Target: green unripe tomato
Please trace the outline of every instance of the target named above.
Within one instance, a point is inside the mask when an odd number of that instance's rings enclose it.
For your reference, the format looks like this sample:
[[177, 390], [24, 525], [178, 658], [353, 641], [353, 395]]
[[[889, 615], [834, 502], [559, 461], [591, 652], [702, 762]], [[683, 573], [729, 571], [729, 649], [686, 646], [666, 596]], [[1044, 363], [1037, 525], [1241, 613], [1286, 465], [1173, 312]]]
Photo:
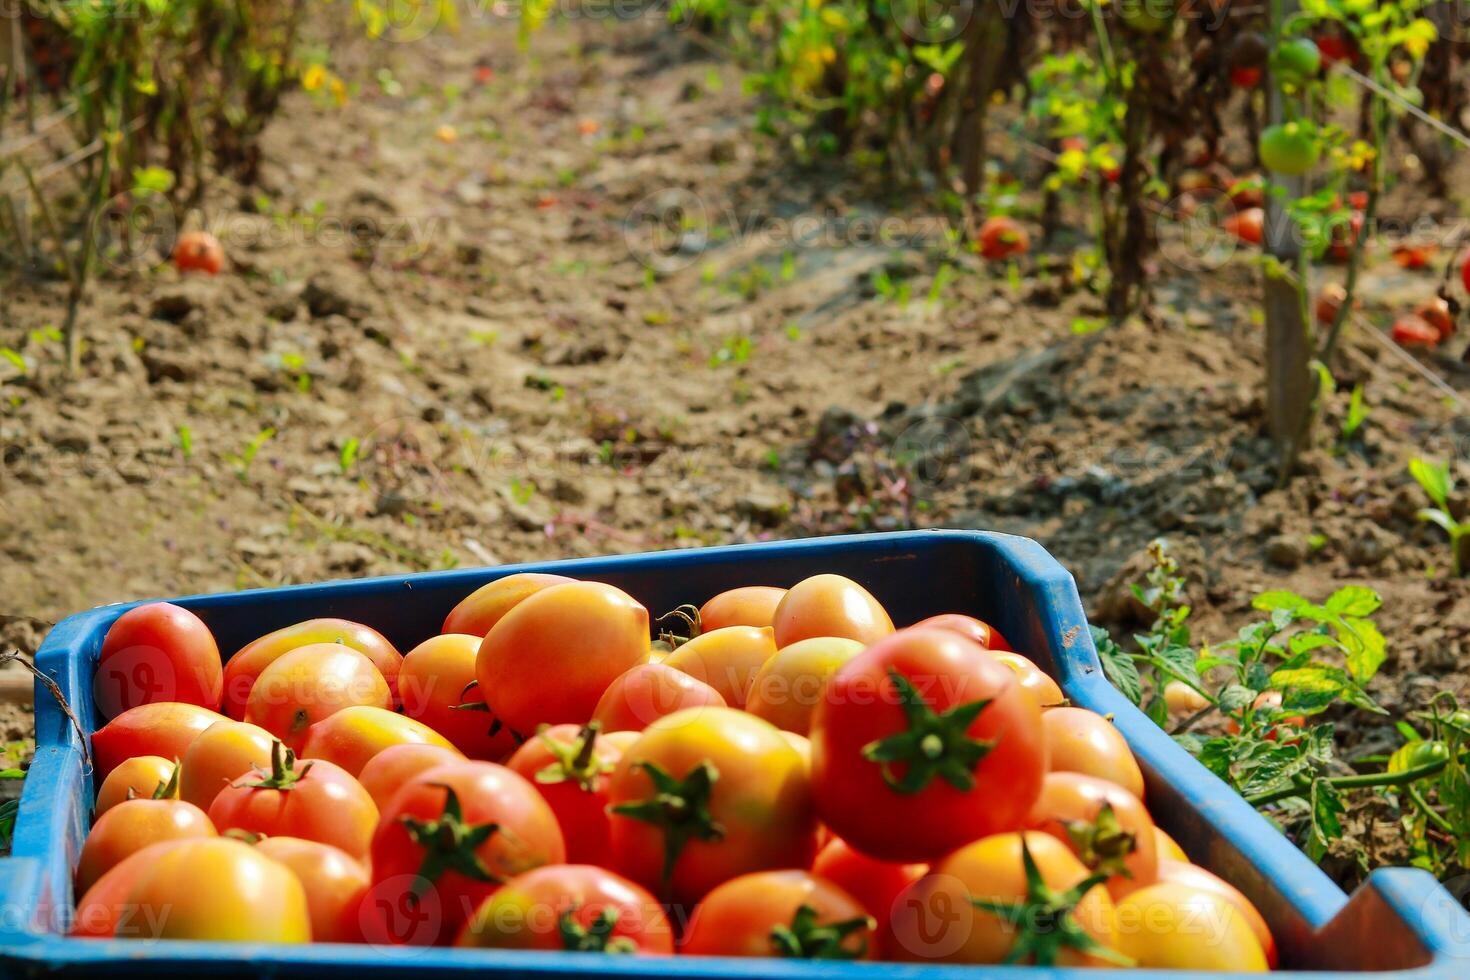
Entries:
[[1139, 34], [1158, 35], [1169, 29], [1173, 22], [1176, 12], [1176, 0], [1112, 0], [1123, 24], [1129, 29]]
[[1259, 146], [1260, 157], [1263, 165], [1273, 172], [1288, 176], [1300, 176], [1311, 170], [1317, 164], [1320, 154], [1320, 144], [1314, 131], [1296, 121], [1267, 127], [1261, 134]]
[[1444, 742], [1436, 740], [1409, 742], [1398, 749], [1390, 756], [1387, 766], [1387, 773], [1394, 774], [1404, 772], [1448, 760], [1450, 751]]
[[1299, 87], [1316, 78], [1321, 68], [1321, 53], [1316, 43], [1308, 38], [1294, 38], [1284, 40], [1276, 47], [1271, 57], [1271, 67], [1278, 81], [1291, 84]]

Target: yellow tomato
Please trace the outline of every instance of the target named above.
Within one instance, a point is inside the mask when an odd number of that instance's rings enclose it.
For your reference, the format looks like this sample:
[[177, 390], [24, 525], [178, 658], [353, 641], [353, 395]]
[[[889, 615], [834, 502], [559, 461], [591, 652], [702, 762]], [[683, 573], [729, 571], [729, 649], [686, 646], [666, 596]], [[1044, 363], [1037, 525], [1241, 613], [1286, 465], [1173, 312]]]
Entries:
[[517, 573], [491, 582], [481, 587], [457, 604], [445, 619], [441, 632], [447, 634], [469, 634], [482, 639], [508, 611], [527, 597], [551, 585], [568, 583], [575, 580], [565, 576], [542, 573]]
[[1264, 972], [1268, 969], [1266, 956], [1248, 921], [1227, 898], [1216, 891], [1210, 891], [1174, 881], [1162, 881], [1131, 893], [1117, 904], [1115, 919], [1119, 948], [1141, 968], [1192, 971]]
[[786, 730], [805, 735], [809, 732], [812, 713], [820, 699], [828, 677], [841, 666], [865, 648], [860, 641], [835, 637], [818, 637], [799, 641], [779, 650], [756, 673], [746, 704], [746, 710]]
[[1079, 772], [1115, 783], [1142, 800], [1144, 796], [1143, 776], [1135, 758], [1123, 737], [1109, 720], [1096, 712], [1076, 707], [1055, 707], [1042, 713], [1043, 732], [1048, 751], [1049, 770]]
[[745, 708], [747, 695], [758, 671], [777, 651], [773, 630], [769, 627], [731, 626], [704, 633], [681, 645], [663, 660], [664, 665], [683, 672], [710, 686], [722, 696], [730, 708]]
[[215, 796], [234, 780], [256, 768], [270, 770], [273, 735], [254, 724], [226, 720], [215, 723], [198, 736], [191, 745], [181, 761], [180, 782], [180, 797], [207, 812]]
[[893, 621], [877, 599], [855, 581], [836, 574], [820, 574], [803, 580], [789, 590], [777, 607], [773, 620], [776, 642], [782, 648], [803, 639], [826, 636], [844, 637], [870, 644], [894, 632]]
[[[175, 762], [159, 756], [143, 755], [127, 759], [109, 773], [98, 790], [94, 808], [94, 820], [119, 803], [134, 797], [152, 798], [161, 786], [167, 786], [171, 781], [175, 768]], [[178, 788], [176, 784], [173, 791], [176, 797]]]
[[300, 756], [304, 759], [320, 759], [335, 763], [354, 777], [360, 774], [369, 761], [389, 746], [418, 743], [454, 750], [452, 743], [423, 723], [380, 707], [359, 705], [341, 709], [314, 725], [307, 732]]

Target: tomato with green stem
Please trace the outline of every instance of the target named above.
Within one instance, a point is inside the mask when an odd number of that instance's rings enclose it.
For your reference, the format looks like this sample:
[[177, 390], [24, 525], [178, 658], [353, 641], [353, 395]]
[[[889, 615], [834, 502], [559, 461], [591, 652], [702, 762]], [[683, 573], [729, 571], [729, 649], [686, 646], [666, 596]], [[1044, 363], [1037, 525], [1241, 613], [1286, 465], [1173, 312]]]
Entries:
[[1198, 888], [1173, 880], [1158, 882], [1132, 892], [1118, 902], [1114, 914], [1118, 948], [1140, 968], [1196, 971], [1265, 972], [1268, 968], [1266, 955], [1250, 924], [1230, 900], [1213, 889]]
[[787, 646], [800, 640], [823, 636], [843, 637], [865, 643], [872, 643], [895, 632], [892, 620], [879, 601], [857, 582], [843, 576], [832, 574], [818, 574], [799, 582], [789, 590], [777, 606], [773, 619], [774, 640], [778, 648]]
[[1104, 780], [1074, 772], [1051, 772], [1044, 778], [1041, 793], [1026, 820], [1030, 827], [1050, 834], [1068, 845], [1089, 870], [1109, 874], [1106, 885], [1113, 897], [1157, 879], [1159, 859], [1153, 821], [1140, 800], [1122, 787]]
[[301, 647], [318, 644], [338, 644], [356, 651], [369, 659], [382, 676], [396, 700], [398, 676], [402, 660], [401, 654], [381, 633], [363, 624], [337, 618], [318, 618], [297, 623], [262, 636], [243, 647], [232, 656], [224, 667], [223, 712], [237, 720], [243, 720], [251, 691], [260, 674], [283, 655]]
[[247, 702], [244, 720], [267, 730], [295, 751], [300, 749], [312, 725], [349, 706], [364, 705], [389, 710], [393, 708], [392, 694], [383, 676], [366, 656], [342, 644], [320, 643], [299, 647], [282, 655], [263, 670], [252, 688]]
[[1043, 966], [1083, 966], [1132, 965], [1115, 947], [1112, 901], [1102, 884], [1106, 874], [1089, 872], [1064, 844], [1048, 834], [1028, 832], [990, 835], [957, 849], [901, 894], [895, 904], [885, 948], [889, 956], [912, 962], [939, 962], [980, 965], [1022, 963]]
[[1141, 800], [1144, 796], [1144, 782], [1141, 770], [1127, 743], [1110, 720], [1090, 710], [1076, 707], [1060, 707], [1047, 710], [1041, 718], [1045, 745], [1051, 771], [1083, 773], [1116, 784]]
[[217, 831], [204, 811], [190, 803], [177, 799], [177, 768], [174, 779], [156, 790], [156, 797], [126, 800], [109, 809], [97, 819], [85, 839], [78, 861], [75, 879], [77, 894], [85, 892], [107, 872], [129, 856], [152, 844], [188, 838], [216, 836]]
[[164, 702], [141, 705], [119, 715], [92, 735], [91, 744], [95, 773], [104, 778], [127, 759], [143, 755], [152, 755], [170, 759], [182, 758], [189, 746], [198, 735], [215, 723], [226, 719], [218, 713], [194, 704]]
[[254, 834], [297, 837], [331, 844], [359, 859], [367, 854], [379, 813], [370, 795], [348, 772], [325, 760], [299, 760], [278, 740], [273, 746], [270, 770], [257, 770], [234, 781], [215, 796], [208, 813], [220, 832], [236, 830]]
[[94, 805], [94, 820], [110, 809], [123, 801], [137, 797], [157, 798], [156, 794], [161, 787], [174, 786], [177, 790], [177, 781], [172, 779], [176, 766], [175, 761], [152, 755], [144, 755], [127, 759], [108, 774], [98, 789]]
[[531, 782], [553, 810], [565, 842], [568, 861], [575, 864], [606, 864], [610, 851], [610, 818], [608, 812], [608, 786], [611, 775], [626, 748], [638, 739], [640, 733], [629, 731], [603, 732], [596, 721], [584, 726], [564, 725], [547, 728], [521, 746], [505, 764]]
[[506, 766], [480, 761], [464, 761], [428, 769], [404, 785], [385, 808], [372, 841], [371, 863], [374, 879], [364, 930], [368, 941], [396, 945], [444, 944], [453, 940], [469, 918], [505, 881], [541, 866], [564, 864], [567, 850], [553, 810], [530, 782]]
[[109, 628], [103, 640], [93, 684], [94, 700], [104, 717], [112, 718], [142, 704], [169, 702], [195, 704], [215, 711], [220, 708], [223, 685], [222, 659], [212, 632], [196, 614], [172, 603], [158, 602], [136, 606], [122, 614]]
[[542, 724], [583, 723], [589, 721], [604, 690], [617, 676], [648, 659], [650, 644], [648, 611], [624, 591], [603, 583], [573, 582], [548, 586], [518, 602], [488, 631], [478, 651], [476, 669], [479, 689], [491, 711], [514, 731], [529, 736]]
[[931, 860], [976, 837], [1020, 827], [1040, 790], [1046, 763], [1039, 706], [1022, 689], [1014, 673], [977, 644], [948, 629], [907, 629], [875, 644], [842, 666], [830, 679], [812, 720], [813, 781], [820, 817], [833, 832], [858, 850], [883, 860], [906, 862]]
[[432, 745], [442, 749], [450, 749], [454, 747], [448, 739], [424, 723], [378, 706], [353, 705], [335, 712], [308, 729], [299, 754], [303, 759], [320, 759], [334, 763], [355, 777], [379, 753], [392, 745], [413, 744]]
[[381, 812], [400, 787], [423, 771], [441, 765], [462, 761], [466, 757], [456, 749], [425, 743], [402, 743], [385, 747], [366, 763], [358, 775], [358, 781], [373, 799]]
[[644, 888], [602, 867], [576, 863], [537, 868], [511, 879], [482, 904], [455, 940], [456, 947], [516, 949], [646, 955], [671, 955], [674, 951], [674, 932], [662, 907]]
[[223, 720], [209, 727], [194, 740], [180, 761], [179, 797], [207, 812], [216, 795], [233, 781], [257, 768], [270, 767], [275, 738], [271, 733], [253, 724]]
[[513, 574], [484, 585], [459, 602], [445, 619], [441, 634], [468, 634], [482, 639], [504, 615], [527, 597], [550, 586], [574, 582], [572, 578], [556, 574], [527, 572]]
[[778, 652], [775, 633], [771, 627], [731, 626], [702, 633], [678, 647], [662, 661], [663, 666], [681, 671], [711, 687], [721, 696], [730, 708], [744, 708], [757, 671]]
[[724, 707], [727, 701], [716, 689], [689, 674], [666, 663], [645, 663], [631, 669], [613, 680], [599, 700], [592, 717], [605, 732], [640, 731], [658, 718], [689, 707], [711, 706]]
[[257, 851], [290, 869], [303, 887], [307, 904], [313, 942], [356, 942], [361, 940], [360, 909], [371, 882], [368, 870], [360, 861], [338, 848], [321, 842], [286, 836], [271, 836], [259, 840], [255, 845]]
[[801, 869], [748, 873], [717, 886], [696, 908], [680, 945], [681, 955], [705, 956], [774, 957], [797, 959], [836, 960], [872, 959], [874, 950], [873, 935], [877, 923], [858, 900], [831, 882]]
[[732, 626], [769, 627], [773, 625], [775, 611], [787, 590], [768, 586], [746, 586], [725, 591], [713, 597], [700, 607], [698, 620], [701, 632], [705, 632]]
[[426, 725], [447, 739], [466, 756], [491, 761], [501, 761], [515, 750], [517, 743], [509, 729], [490, 712], [479, 689], [476, 672], [477, 655], [484, 634], [454, 633], [431, 637], [405, 654], [400, 677], [400, 696], [404, 714]]
[[695, 708], [656, 720], [623, 754], [608, 785], [612, 851], [618, 869], [665, 900], [694, 903], [723, 882], [752, 871], [808, 866], [816, 852], [817, 828], [806, 761], [776, 727], [749, 714], [729, 708]]

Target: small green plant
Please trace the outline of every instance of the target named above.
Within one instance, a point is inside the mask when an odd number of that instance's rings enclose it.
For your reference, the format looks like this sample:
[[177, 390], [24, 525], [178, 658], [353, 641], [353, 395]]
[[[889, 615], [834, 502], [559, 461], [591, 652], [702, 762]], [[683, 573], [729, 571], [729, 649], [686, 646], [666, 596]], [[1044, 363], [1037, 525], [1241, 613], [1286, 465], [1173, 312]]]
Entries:
[[191, 428], [187, 425], [180, 425], [177, 430], [176, 435], [177, 441], [181, 452], [185, 460], [191, 459], [193, 454], [193, 436]]
[[729, 337], [723, 344], [710, 355], [709, 364], [710, 368], [718, 368], [724, 366], [743, 364], [748, 360], [753, 349], [753, 342], [748, 335], [741, 334]]
[[1364, 387], [1359, 383], [1354, 388], [1351, 394], [1347, 412], [1340, 427], [1338, 445], [1343, 448], [1358, 436], [1371, 413], [1371, 409], [1364, 400]]
[[344, 441], [339, 453], [338, 464], [342, 475], [349, 475], [358, 460], [360, 449], [360, 440], [356, 437], [350, 437]]
[[1450, 502], [1455, 486], [1448, 462], [1431, 463], [1421, 458], [1416, 458], [1409, 463], [1409, 471], [1435, 506], [1419, 510], [1418, 515], [1419, 520], [1435, 524], [1443, 529], [1450, 536], [1455, 576], [1464, 576], [1470, 568], [1470, 521], [1459, 521], [1454, 517]]
[[242, 481], [246, 479], [253, 462], [261, 448], [272, 438], [276, 435], [275, 427], [266, 427], [259, 432], [249, 440], [238, 455], [232, 455], [226, 458]]
[[536, 484], [530, 480], [522, 480], [514, 477], [510, 482], [509, 488], [512, 499], [519, 505], [524, 506], [528, 504], [534, 496], [537, 489]]

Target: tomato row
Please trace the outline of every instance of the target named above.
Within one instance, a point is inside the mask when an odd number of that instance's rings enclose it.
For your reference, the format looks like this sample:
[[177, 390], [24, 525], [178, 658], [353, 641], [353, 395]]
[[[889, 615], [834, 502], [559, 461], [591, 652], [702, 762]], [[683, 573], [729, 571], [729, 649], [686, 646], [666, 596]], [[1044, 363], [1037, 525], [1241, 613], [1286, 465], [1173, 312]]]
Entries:
[[76, 935], [292, 942], [327, 941], [654, 954], [860, 958], [980, 964], [1009, 962], [1251, 970], [1275, 965], [1275, 944], [1260, 914], [1240, 892], [1189, 860], [1150, 817], [1141, 768], [1109, 719], [1067, 703], [1056, 683], [983, 621], [947, 613], [898, 630], [882, 604], [854, 580], [818, 574], [788, 589], [744, 586], [677, 612], [683, 635], [651, 635], [649, 611], [618, 587], [554, 575], [518, 573], [480, 588], [451, 610], [441, 632], [402, 655], [375, 629], [339, 619], [314, 619], [259, 637], [222, 663], [209, 628], [189, 611], [164, 603], [134, 607], [116, 621], [100, 651], [95, 695], [110, 720], [91, 740], [98, 778], [95, 821], [78, 858]]

